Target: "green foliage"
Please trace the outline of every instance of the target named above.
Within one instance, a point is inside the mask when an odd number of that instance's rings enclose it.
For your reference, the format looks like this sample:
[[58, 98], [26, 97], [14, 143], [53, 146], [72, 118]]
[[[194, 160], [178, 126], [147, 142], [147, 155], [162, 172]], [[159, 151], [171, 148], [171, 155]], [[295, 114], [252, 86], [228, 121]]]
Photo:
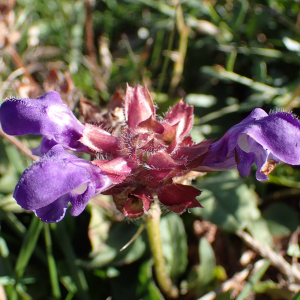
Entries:
[[[258, 269], [259, 270], [256, 270], [255, 274], [253, 274], [242, 291], [237, 298], [237, 300], [240, 300], [247, 299], [248, 296], [254, 288], [257, 283], [261, 278], [264, 274], [270, 265], [270, 262], [268, 261], [259, 261], [260, 265]], [[258, 265], [258, 262], [255, 264]]]
[[[299, 3], [293, 0], [183, 1], [175, 8], [175, 1], [153, 0], [105, 0], [101, 1], [37, 0], [19, 0], [13, 9], [14, 15], [9, 16], [9, 38], [18, 30], [21, 39], [11, 46], [17, 50], [20, 60], [41, 88], [45, 90], [49, 70], [56, 69], [61, 80], [69, 73], [74, 88], [69, 87], [65, 96], [76, 115], [80, 115], [79, 99], [86, 98], [103, 108], [117, 88], [138, 83], [147, 85], [159, 107], [161, 114], [182, 97], [195, 108], [195, 125], [192, 131], [192, 138], [199, 143], [202, 139], [219, 138], [233, 125], [242, 120], [256, 106], [266, 110], [283, 108], [299, 115], [299, 74], [300, 56]], [[58, 224], [42, 224], [35, 216], [19, 207], [13, 197], [14, 188], [21, 174], [33, 162], [5, 139], [0, 140], [0, 294], [2, 286], [9, 300], [79, 299], [158, 300], [166, 298], [161, 292], [153, 271], [153, 264], [146, 232], [142, 232], [125, 250], [120, 251], [141, 228], [143, 221], [127, 222], [121, 219], [112, 206], [110, 197], [102, 196], [90, 202], [88, 209], [76, 219], [68, 216]], [[270, 246], [281, 254], [287, 253], [288, 262], [300, 257], [299, 240], [299, 204], [300, 168], [280, 164], [269, 176], [270, 180], [262, 184], [254, 179], [255, 169], [246, 180], [239, 177], [236, 171], [208, 174], [193, 184], [204, 192], [197, 198], [205, 208], [193, 209], [181, 216], [171, 213], [164, 215], [160, 223], [164, 256], [169, 274], [175, 284], [180, 287], [180, 300], [200, 298], [206, 294], [218, 290], [223, 282], [230, 279], [243, 268], [251, 268], [257, 259], [249, 254], [246, 244], [234, 234], [240, 230], [245, 230], [263, 247]], [[244, 289], [233, 288], [218, 295], [215, 299], [245, 299], [249, 296], [258, 299], [300, 300], [300, 296], [283, 271], [274, 266], [269, 269], [270, 261], [266, 259], [238, 284]], [[8, 48], [0, 48], [0, 99], [31, 92], [29, 79]], [[39, 144], [39, 139], [28, 135], [21, 139], [25, 148], [33, 148]], [[86, 20], [92, 20], [92, 43], [87, 42]], [[182, 43], [183, 35], [180, 26], [180, 16], [188, 31], [187, 44]], [[64, 86], [54, 81], [52, 89], [62, 90]], [[86, 13], [86, 2], [91, 3], [91, 16]], [[94, 61], [89, 47], [94, 47]], [[0, 25], [5, 15], [1, 10]], [[4, 33], [0, 29], [0, 45]], [[250, 256], [243, 266], [243, 258]]]
[[201, 209], [197, 208], [192, 210], [193, 214], [203, 217], [216, 224], [225, 230], [232, 232], [245, 228], [254, 220], [256, 220], [260, 217], [260, 213], [257, 207], [257, 198], [255, 192], [247, 187], [247, 186], [239, 177], [237, 171], [226, 171], [214, 176], [205, 178], [200, 182], [196, 186], [204, 192], [198, 198], [199, 202], [203, 205], [205, 209]]
[[181, 219], [178, 215], [169, 213], [161, 219], [160, 225], [161, 231], [161, 237], [163, 245], [163, 251], [169, 273], [173, 279], [178, 278], [185, 270], [188, 262], [187, 259], [187, 239], [183, 223]]

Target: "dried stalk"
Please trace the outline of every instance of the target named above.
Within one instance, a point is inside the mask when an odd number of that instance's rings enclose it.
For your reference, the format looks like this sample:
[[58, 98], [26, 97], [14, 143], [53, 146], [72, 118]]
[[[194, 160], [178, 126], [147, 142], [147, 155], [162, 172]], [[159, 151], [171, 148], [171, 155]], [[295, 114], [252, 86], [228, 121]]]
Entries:
[[285, 274], [293, 279], [297, 282], [300, 282], [300, 271], [296, 266], [292, 266], [280, 255], [275, 252], [267, 245], [261, 245], [258, 241], [254, 239], [247, 233], [243, 231], [237, 231], [236, 234], [251, 248], [257, 252], [263, 257], [269, 260], [272, 265], [278, 269], [284, 274]]
[[20, 152], [24, 154], [30, 158], [34, 161], [36, 161], [40, 158], [39, 157], [32, 154], [30, 149], [28, 148], [15, 137], [14, 136], [10, 136], [4, 133], [0, 127], [0, 136], [1, 136], [6, 139], [10, 143], [17, 148]]
[[249, 274], [250, 270], [248, 267], [240, 272], [236, 273], [233, 277], [221, 284], [221, 286], [215, 290], [210, 292], [198, 299], [199, 300], [212, 300], [222, 293], [224, 293], [230, 290], [231, 289], [233, 289], [238, 286], [241, 286], [241, 283], [246, 279]]
[[298, 102], [297, 98], [300, 94], [300, 82], [296, 87], [291, 96], [289, 100], [285, 106], [284, 108], [286, 111], [290, 111], [294, 108], [298, 107], [299, 105], [299, 100]]
[[37, 91], [42, 93], [42, 89], [41, 88], [32, 76], [28, 71], [26, 67], [21, 58], [13, 46], [9, 45], [6, 48], [7, 52], [8, 51], [11, 56], [14, 63], [18, 69], [21, 68], [25, 69], [24, 70], [24, 75], [29, 79], [30, 83], [34, 86]]
[[85, 0], [84, 2], [85, 4], [86, 12], [85, 33], [86, 47], [88, 55], [88, 60], [87, 66], [93, 74], [94, 84], [96, 89], [101, 92], [102, 91], [106, 91], [107, 87], [103, 81], [99, 72], [100, 69], [98, 64], [97, 59], [96, 51], [94, 43], [94, 34], [93, 30], [92, 13], [92, 8], [89, 0]]
[[178, 49], [176, 61], [175, 60], [174, 66], [173, 73], [170, 86], [170, 90], [171, 94], [175, 90], [179, 83], [181, 79], [184, 67], [184, 63], [186, 55], [188, 40], [190, 31], [190, 27], [185, 24], [182, 9], [179, 3], [176, 3], [177, 1], [173, 1], [176, 2], [174, 3], [176, 8], [176, 23], [179, 35], [180, 36], [179, 41], [179, 47]]

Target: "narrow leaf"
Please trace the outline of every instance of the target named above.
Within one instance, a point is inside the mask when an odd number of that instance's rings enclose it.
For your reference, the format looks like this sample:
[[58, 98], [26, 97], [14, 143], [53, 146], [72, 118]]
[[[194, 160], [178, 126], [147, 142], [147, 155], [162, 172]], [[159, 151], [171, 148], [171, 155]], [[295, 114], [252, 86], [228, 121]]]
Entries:
[[15, 271], [17, 278], [21, 278], [24, 273], [25, 269], [34, 250], [39, 236], [42, 228], [42, 223], [38, 218], [34, 217], [33, 218], [23, 241], [19, 255], [16, 262]]

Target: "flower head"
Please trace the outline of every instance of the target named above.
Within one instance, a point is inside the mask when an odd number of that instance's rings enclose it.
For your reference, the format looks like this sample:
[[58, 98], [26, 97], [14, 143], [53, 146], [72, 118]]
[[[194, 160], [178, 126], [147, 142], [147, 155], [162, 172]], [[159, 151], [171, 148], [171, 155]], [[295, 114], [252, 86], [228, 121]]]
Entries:
[[65, 151], [61, 145], [55, 145], [52, 149], [37, 162], [28, 168], [22, 175], [14, 191], [14, 197], [19, 205], [25, 209], [34, 211], [37, 216], [43, 221], [48, 222], [59, 222], [65, 215], [69, 201], [72, 205], [71, 214], [76, 217], [84, 210], [90, 198], [100, 193], [111, 185], [111, 181], [107, 176], [103, 174], [100, 168], [87, 161]]
[[249, 175], [251, 167], [254, 162], [257, 166], [256, 177], [260, 182], [268, 179], [267, 175], [273, 170], [274, 165], [282, 161], [288, 164], [295, 165], [300, 165], [300, 123], [291, 113], [281, 112], [275, 112], [268, 115], [263, 109], [256, 108], [248, 117], [238, 124], [234, 126], [218, 141], [212, 144], [208, 153], [199, 168], [203, 171], [217, 171], [237, 168], [241, 175], [245, 177]]
[[[234, 126], [217, 142], [205, 141], [195, 144], [188, 135], [193, 125], [193, 108], [181, 100], [171, 108], [164, 118], [157, 117], [155, 107], [147, 87], [136, 86], [133, 88], [128, 86], [122, 108], [118, 105], [112, 111], [116, 111], [115, 117], [123, 110], [122, 124], [106, 124], [109, 131], [92, 124], [81, 124], [75, 117], [56, 92], [50, 92], [36, 99], [10, 99], [5, 101], [0, 108], [0, 118], [3, 130], [8, 134], [18, 135], [27, 134], [40, 134], [44, 136], [41, 145], [34, 150], [34, 154], [45, 154], [42, 158], [23, 173], [14, 193], [14, 197], [23, 208], [32, 210], [45, 222], [56, 222], [64, 217], [69, 201], [72, 205], [71, 214], [75, 216], [82, 212], [90, 198], [99, 193], [112, 195], [117, 208], [127, 217], [138, 218], [148, 211], [155, 197], [167, 208], [179, 214], [189, 208], [201, 206], [196, 198], [201, 192], [192, 186], [183, 184], [183, 179], [195, 177], [195, 172], [219, 171], [237, 168], [242, 176], [248, 176], [253, 162], [257, 165], [256, 178], [261, 181], [265, 180], [275, 165], [281, 161], [294, 165], [300, 164], [300, 154], [298, 144], [300, 137], [300, 123], [291, 113], [279, 112], [268, 114], [261, 109], [255, 109], [246, 119]], [[96, 159], [90, 162], [69, 153], [63, 149], [93, 153]], [[120, 93], [117, 99], [121, 100]]]
[[155, 107], [150, 94], [146, 87], [135, 86], [134, 88], [127, 86], [124, 104], [125, 123], [118, 135], [112, 134], [94, 125], [86, 123], [80, 142], [100, 155], [100, 159], [94, 160], [93, 164], [99, 166], [110, 178], [116, 184], [104, 193], [113, 195], [117, 208], [126, 216], [133, 218], [139, 217], [148, 210], [155, 197], [169, 209], [177, 213], [182, 213], [185, 209], [200, 206], [199, 202], [194, 198], [201, 193], [193, 187], [173, 182], [174, 177], [182, 176], [189, 172], [192, 168], [200, 164], [208, 150], [211, 142], [207, 140], [195, 145], [190, 137], [186, 137], [193, 125], [193, 108], [181, 100], [168, 112], [164, 119], [160, 120], [156, 117]]

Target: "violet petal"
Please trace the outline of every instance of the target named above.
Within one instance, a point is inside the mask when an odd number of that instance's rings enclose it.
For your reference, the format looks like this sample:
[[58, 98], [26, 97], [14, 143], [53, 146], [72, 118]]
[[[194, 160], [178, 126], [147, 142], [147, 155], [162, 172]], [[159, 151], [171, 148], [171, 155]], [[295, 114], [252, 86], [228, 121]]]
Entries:
[[217, 171], [237, 168], [242, 176], [246, 176], [250, 173], [250, 168], [253, 162], [257, 165], [256, 178], [261, 181], [269, 179], [266, 175], [270, 173], [274, 165], [280, 161], [293, 165], [300, 165], [300, 123], [292, 114], [283, 112], [272, 113], [269, 115], [261, 109], [255, 109], [248, 117], [238, 124], [229, 129], [225, 135], [218, 141], [212, 144], [199, 169], [203, 171]]
[[44, 222], [56, 222], [62, 219], [66, 211], [68, 201], [72, 204], [71, 214], [77, 216], [83, 211], [87, 203], [90, 198], [108, 188], [111, 183], [107, 176], [103, 175], [100, 168], [93, 165], [89, 162], [65, 151], [61, 145], [56, 145], [43, 157], [37, 162], [28, 168], [22, 175], [14, 191], [14, 197], [19, 205], [25, 209], [34, 211]]
[[[60, 144], [69, 149], [76, 151], [85, 151], [88, 149], [78, 142], [82, 134], [84, 127], [73, 114], [67, 105], [63, 104], [59, 94], [53, 91], [45, 94], [35, 99], [23, 98], [25, 99], [8, 99], [1, 105], [0, 112], [0, 119], [3, 131], [10, 135], [17, 135], [34, 134], [46, 136], [48, 140], [52, 140], [51, 144]], [[35, 152], [43, 154], [49, 150], [47, 143], [46, 143], [39, 149]]]

